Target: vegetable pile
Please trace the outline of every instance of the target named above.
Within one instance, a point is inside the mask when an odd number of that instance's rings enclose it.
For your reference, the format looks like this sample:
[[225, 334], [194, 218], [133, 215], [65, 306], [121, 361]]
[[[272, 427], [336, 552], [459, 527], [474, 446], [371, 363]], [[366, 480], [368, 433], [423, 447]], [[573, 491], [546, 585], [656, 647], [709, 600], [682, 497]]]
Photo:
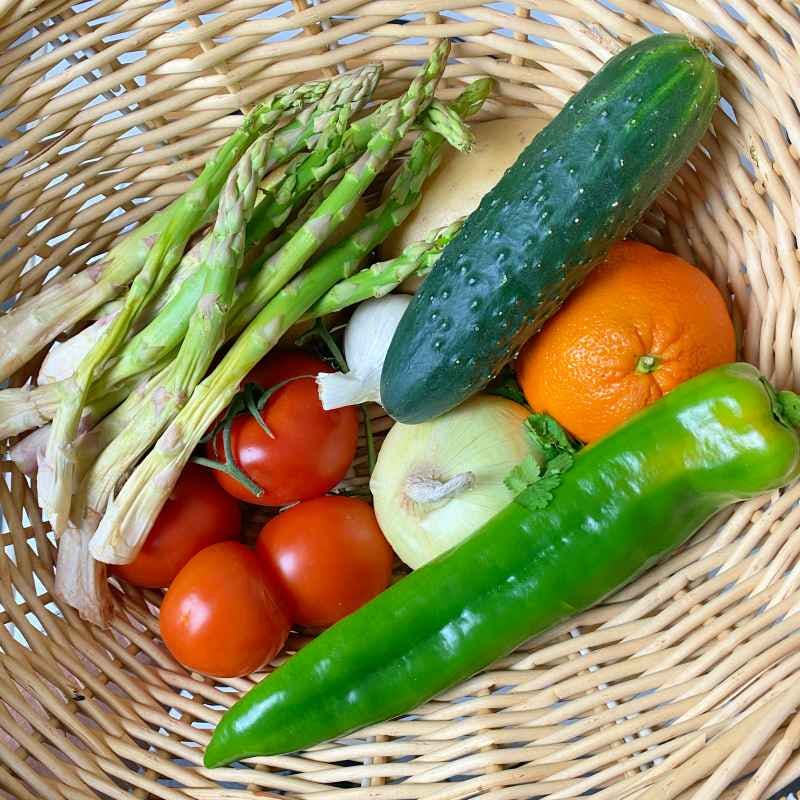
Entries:
[[[87, 621], [107, 626], [116, 610], [108, 579], [166, 591], [160, 610], [161, 639], [176, 659], [190, 670], [225, 679], [260, 670], [281, 651], [291, 630], [321, 634], [259, 683], [224, 715], [205, 752], [209, 768], [251, 756], [292, 752], [408, 711], [556, 623], [597, 602], [688, 539], [711, 515], [728, 504], [780, 487], [800, 475], [800, 397], [774, 388], [750, 365], [736, 363], [736, 339], [725, 299], [702, 272], [681, 259], [624, 238], [688, 157], [709, 124], [718, 99], [717, 75], [707, 55], [682, 36], [660, 34], [616, 55], [546, 126], [538, 119], [467, 126], [492, 91], [489, 79], [476, 80], [448, 105], [433, 98], [450, 50], [442, 41], [403, 95], [377, 104], [371, 100], [382, 70], [376, 65], [283, 90], [250, 113], [182, 197], [119, 242], [102, 261], [0, 316], [0, 379], [29, 362], [44, 341], [53, 342], [34, 385], [0, 391], [0, 438], [18, 437], [9, 451], [18, 468], [34, 476], [42, 508], [59, 538], [56, 589]], [[371, 429], [375, 403], [398, 421], [384, 438]]]
[[[49, 352], [36, 386], [0, 391], [0, 437], [9, 437], [39, 428], [14, 445], [12, 457], [24, 471], [35, 472], [40, 506], [60, 539], [58, 581], [60, 595], [94, 623], [108, 624], [112, 610], [104, 565], [131, 566], [155, 528], [185, 466], [193, 457], [220, 470], [219, 482], [231, 495], [257, 504], [279, 505], [317, 496], [336, 486], [348, 470], [356, 450], [358, 415], [351, 407], [329, 415], [320, 408], [314, 380], [325, 364], [296, 362], [282, 375], [251, 372], [292, 326], [304, 318], [320, 318], [372, 296], [388, 292], [410, 274], [426, 270], [458, 227], [451, 225], [406, 248], [397, 258], [359, 271], [371, 252], [417, 206], [425, 179], [435, 171], [445, 142], [467, 150], [473, 140], [462, 119], [478, 111], [492, 87], [487, 78], [473, 82], [448, 106], [433, 98], [447, 59], [449, 42], [442, 42], [403, 96], [366, 109], [382, 71], [372, 64], [337, 77], [285, 89], [247, 115], [240, 129], [219, 149], [184, 195], [116, 245], [100, 263], [16, 307], [0, 319], [0, 335], [10, 343], [0, 356], [0, 378], [6, 377], [35, 354], [43, 341], [53, 340], [87, 317], [96, 321]], [[389, 190], [362, 218], [355, 218], [363, 195], [378, 177], [389, 178]], [[417, 131], [415, 141], [396, 169], [393, 159], [407, 134]]]

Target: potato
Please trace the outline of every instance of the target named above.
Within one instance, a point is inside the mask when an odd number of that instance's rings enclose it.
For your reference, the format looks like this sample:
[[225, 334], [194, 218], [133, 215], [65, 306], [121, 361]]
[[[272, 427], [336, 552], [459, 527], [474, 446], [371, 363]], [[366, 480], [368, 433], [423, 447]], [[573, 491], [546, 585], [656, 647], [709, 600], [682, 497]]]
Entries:
[[[522, 150], [546, 124], [547, 120], [537, 117], [519, 117], [472, 124], [476, 140], [474, 149], [468, 155], [447, 147], [438, 171], [426, 182], [420, 204], [381, 246], [380, 254], [382, 259], [395, 258], [408, 245], [425, 237], [430, 232], [472, 212], [478, 205], [481, 199], [499, 180], [508, 167], [512, 165]], [[405, 282], [404, 289], [414, 290], [417, 286]]]

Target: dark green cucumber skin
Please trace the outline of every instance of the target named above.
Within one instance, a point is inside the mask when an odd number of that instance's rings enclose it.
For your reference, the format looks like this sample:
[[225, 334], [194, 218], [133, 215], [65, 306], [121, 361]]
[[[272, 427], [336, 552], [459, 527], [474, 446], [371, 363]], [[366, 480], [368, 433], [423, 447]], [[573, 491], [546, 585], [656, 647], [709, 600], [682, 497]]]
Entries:
[[717, 74], [707, 56], [684, 36], [667, 34], [648, 37], [612, 58], [533, 140], [466, 221], [460, 233], [446, 248], [401, 320], [388, 352], [382, 373], [381, 400], [389, 415], [404, 423], [418, 423], [442, 414], [484, 387], [529, 337], [537, 331], [605, 255], [611, 243], [624, 237], [678, 171], [706, 130], [719, 98]]

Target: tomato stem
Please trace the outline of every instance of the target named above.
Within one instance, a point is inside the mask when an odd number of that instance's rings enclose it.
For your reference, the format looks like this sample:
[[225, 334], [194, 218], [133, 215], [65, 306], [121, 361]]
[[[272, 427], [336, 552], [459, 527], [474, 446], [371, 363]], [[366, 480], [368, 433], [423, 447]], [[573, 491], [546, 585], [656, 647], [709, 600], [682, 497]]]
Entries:
[[371, 420], [368, 408], [366, 404], [362, 404], [360, 408], [363, 418], [367, 453], [368, 471], [371, 476], [376, 463], [376, 452]]
[[295, 376], [279, 382], [265, 389], [254, 383], [248, 383], [240, 391], [231, 403], [222, 421], [211, 429], [201, 441], [206, 442], [214, 439], [221, 430], [225, 458], [225, 462], [199, 457], [191, 459], [196, 463], [228, 474], [257, 497], [263, 496], [264, 489], [251, 479], [236, 463], [233, 452], [232, 441], [232, 429], [235, 418], [244, 411], [250, 414], [268, 437], [275, 439], [275, 435], [264, 420], [261, 412], [268, 401], [277, 391], [293, 381], [301, 379], [315, 379], [315, 375], [305, 374]]
[[229, 463], [217, 461], [203, 457], [195, 456], [191, 460], [199, 465], [204, 466], [225, 473], [236, 480], [256, 497], [262, 496], [265, 490], [253, 481], [246, 473], [237, 466], [232, 459]]
[[263, 417], [261, 411], [266, 403], [268, 397], [265, 391], [260, 397], [256, 396], [257, 387], [253, 384], [249, 384], [245, 387], [244, 396], [244, 400], [247, 410], [268, 437], [274, 439], [275, 435], [269, 427]]
[[[318, 337], [327, 349], [330, 356], [335, 363], [340, 372], [347, 373], [349, 370], [346, 360], [341, 350], [332, 335], [332, 331], [328, 329], [322, 318], [318, 318], [315, 322], [312, 328], [295, 340], [295, 345], [299, 347], [304, 346], [311, 338]], [[335, 331], [343, 329], [347, 327], [346, 325], [341, 325], [331, 330]]]

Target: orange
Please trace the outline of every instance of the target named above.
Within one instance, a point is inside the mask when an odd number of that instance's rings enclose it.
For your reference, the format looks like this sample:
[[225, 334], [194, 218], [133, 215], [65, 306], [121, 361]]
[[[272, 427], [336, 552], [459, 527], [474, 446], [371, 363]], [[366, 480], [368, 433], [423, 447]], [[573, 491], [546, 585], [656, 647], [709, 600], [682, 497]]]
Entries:
[[578, 438], [589, 443], [601, 437], [682, 382], [708, 369], [735, 360], [735, 332], [720, 291], [704, 273], [680, 258], [635, 241], [624, 241], [613, 246], [606, 260], [595, 269], [558, 312], [525, 346], [517, 359], [517, 375], [527, 401], [534, 410], [547, 412]]

